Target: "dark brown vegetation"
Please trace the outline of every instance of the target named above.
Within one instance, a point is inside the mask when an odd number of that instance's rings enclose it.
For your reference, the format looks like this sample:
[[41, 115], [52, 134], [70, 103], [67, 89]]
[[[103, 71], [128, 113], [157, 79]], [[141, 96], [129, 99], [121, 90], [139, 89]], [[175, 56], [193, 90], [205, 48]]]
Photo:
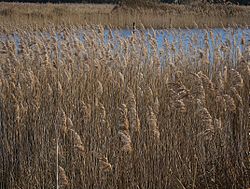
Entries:
[[205, 3], [209, 3], [214, 4], [212, 3], [219, 4], [228, 4], [230, 3], [242, 5], [249, 5], [249, 1], [247, 0], [4, 0], [2, 1], [9, 2], [22, 2], [45, 3], [49, 3], [47, 2], [54, 3], [88, 3], [107, 4], [118, 4], [135, 5], [143, 6], [146, 4], [154, 4], [165, 3], [184, 4], [194, 4], [201, 3], [199, 4]]

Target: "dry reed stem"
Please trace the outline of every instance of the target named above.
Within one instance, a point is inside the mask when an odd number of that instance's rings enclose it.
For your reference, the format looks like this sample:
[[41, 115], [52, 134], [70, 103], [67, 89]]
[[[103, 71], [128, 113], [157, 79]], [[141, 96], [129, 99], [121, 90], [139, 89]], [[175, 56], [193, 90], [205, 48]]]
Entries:
[[[247, 188], [250, 184], [248, 179], [249, 159], [247, 155], [249, 150], [249, 122], [250, 118], [249, 101], [249, 50], [247, 46], [247, 32], [242, 46], [238, 42], [242, 36], [230, 29], [224, 28], [228, 36], [225, 43], [222, 35], [207, 29], [198, 34], [192, 34], [192, 30], [150, 30], [148, 34], [143, 31], [135, 30], [133, 35], [128, 38], [120, 36], [119, 32], [101, 26], [73, 24], [57, 25], [32, 25], [21, 26], [18, 22], [14, 25], [0, 25], [0, 41], [4, 39], [0, 47], [5, 53], [0, 55], [0, 181], [6, 183], [9, 188], [54, 188], [56, 182], [54, 166], [56, 164], [59, 184], [63, 188], [177, 188], [212, 188]], [[162, 48], [158, 45], [157, 37], [168, 32], [174, 39], [165, 38]], [[180, 36], [190, 40], [189, 47], [181, 40]], [[93, 156], [91, 152], [103, 152]]]

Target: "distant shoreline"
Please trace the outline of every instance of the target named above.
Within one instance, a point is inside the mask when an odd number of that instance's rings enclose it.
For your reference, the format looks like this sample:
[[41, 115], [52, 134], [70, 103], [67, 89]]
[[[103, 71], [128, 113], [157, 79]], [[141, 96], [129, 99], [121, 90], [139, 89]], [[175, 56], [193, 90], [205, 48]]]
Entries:
[[0, 5], [0, 22], [7, 27], [12, 24], [23, 25], [30, 25], [34, 24], [40, 26], [46, 26], [52, 23], [55, 25], [67, 24], [78, 25], [82, 25], [86, 24], [93, 25], [99, 24], [103, 25], [107, 25], [118, 28], [131, 28], [135, 21], [137, 29], [142, 27], [159, 29], [164, 28], [183, 28], [228, 27], [246, 27], [250, 26], [250, 6], [224, 5], [204, 5], [200, 6], [196, 5], [185, 5], [161, 4], [154, 7], [136, 8], [107, 4], [55, 4], [47, 3], [49, 4], [27, 3], [6, 3], [2, 2]]

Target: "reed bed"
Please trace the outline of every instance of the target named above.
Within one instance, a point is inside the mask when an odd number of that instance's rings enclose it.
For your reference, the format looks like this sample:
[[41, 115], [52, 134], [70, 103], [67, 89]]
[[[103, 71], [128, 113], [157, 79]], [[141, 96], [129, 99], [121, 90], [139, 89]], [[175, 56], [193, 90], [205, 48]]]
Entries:
[[48, 27], [52, 23], [59, 25], [65, 24], [69, 25], [73, 24], [78, 25], [98, 24], [122, 28], [131, 28], [134, 22], [139, 27], [142, 25], [147, 28], [172, 28], [170, 27], [179, 28], [194, 28], [198, 25], [200, 28], [209, 27], [213, 27], [232, 26], [236, 25], [243, 27], [250, 25], [250, 6], [224, 5], [214, 5], [203, 3], [195, 5], [180, 5], [159, 3], [159, 4], [153, 6], [135, 7], [121, 6], [109, 4], [53, 4], [49, 3], [45, 4], [33, 3], [10, 3], [0, 2], [0, 22], [4, 24], [6, 28], [9, 25], [21, 26], [25, 24], [29, 26], [32, 24], [36, 26]]
[[[239, 38], [240, 44], [235, 43], [236, 38], [229, 35], [226, 43], [219, 43], [221, 39], [214, 39], [212, 30], [206, 30], [206, 35], [201, 48], [198, 36], [192, 38], [192, 44], [186, 49], [181, 41], [164, 41], [164, 45], [160, 50], [156, 43], [156, 30], [146, 38], [144, 32], [137, 30], [128, 38], [123, 38], [110, 30], [106, 42], [103, 26], [93, 27], [66, 26], [56, 27], [52, 26], [41, 29], [17, 29], [14, 33], [5, 29], [1, 30], [2, 40], [0, 46], [0, 187], [13, 189], [22, 188], [104, 188], [134, 189], [159, 188], [189, 189], [214, 188], [250, 188], [250, 158], [249, 154], [250, 126], [250, 47], [245, 34]], [[81, 41], [78, 35], [79, 30], [85, 38]], [[14, 36], [18, 34], [18, 42]]]

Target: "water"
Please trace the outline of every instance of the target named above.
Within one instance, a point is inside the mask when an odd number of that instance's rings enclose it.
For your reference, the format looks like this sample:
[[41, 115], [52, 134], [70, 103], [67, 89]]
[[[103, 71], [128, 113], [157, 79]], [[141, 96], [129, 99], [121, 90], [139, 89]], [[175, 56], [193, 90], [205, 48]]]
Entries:
[[[243, 35], [246, 40], [246, 42], [250, 44], [250, 28], [228, 28], [226, 29], [218, 28], [206, 30], [204, 29], [177, 29], [155, 30], [152, 29], [135, 31], [123, 29], [124, 30], [112, 30], [104, 29], [104, 38], [100, 39], [100, 43], [107, 45], [111, 42], [115, 48], [113, 49], [119, 49], [120, 41], [130, 39], [133, 35], [140, 39], [148, 48], [149, 52], [152, 50], [151, 41], [152, 43], [152, 38], [156, 39], [155, 42], [157, 46], [157, 52], [159, 53], [163, 50], [172, 46], [174, 46], [177, 53], [181, 49], [183, 53], [189, 54], [190, 46], [194, 49], [198, 49], [202, 50], [205, 49], [206, 42], [205, 44], [206, 38], [209, 45], [209, 57], [210, 61], [213, 61], [214, 54], [214, 50], [224, 45], [232, 47], [231, 48], [232, 57], [235, 53], [237, 48], [243, 51], [243, 47], [241, 43]], [[91, 38], [95, 35], [93, 30], [86, 30], [83, 29], [79, 30], [75, 30], [72, 35], [85, 45], [86, 45], [86, 36]], [[13, 34], [8, 36], [0, 35], [0, 41], [4, 42], [8, 40], [14, 41], [16, 46], [17, 52], [20, 45], [20, 38], [18, 33]], [[63, 33], [56, 33], [55, 37], [58, 42], [58, 48], [60, 52], [61, 41], [64, 39]], [[39, 38], [40, 37], [50, 39], [51, 37], [49, 33], [38, 33], [34, 34]]]
[[[158, 48], [163, 48], [164, 40], [167, 39], [169, 43], [177, 43], [182, 42], [184, 46], [188, 47], [194, 37], [198, 37], [200, 41], [199, 42], [202, 47], [205, 36], [208, 32], [209, 41], [212, 46], [212, 36], [215, 41], [217, 38], [218, 42], [217, 45], [224, 43], [230, 38], [232, 44], [235, 40], [237, 45], [240, 45], [241, 36], [245, 35], [246, 39], [250, 42], [250, 28], [236, 28], [238, 29], [230, 28], [224, 29], [220, 28], [211, 29], [207, 30], [203, 29], [177, 29], [155, 30], [150, 29], [148, 30], [139, 30], [134, 32], [131, 30], [126, 29], [120, 30], [112, 30], [112, 36], [115, 38], [112, 40], [115, 40], [117, 36], [124, 38], [130, 38], [133, 34], [140, 35], [141, 32], [144, 33], [146, 41], [150, 35], [156, 37]], [[82, 41], [84, 41], [84, 34], [87, 31], [77, 31], [75, 36], [76, 36]], [[20, 40], [18, 33], [13, 33], [12, 37], [13, 37], [18, 47]], [[105, 36], [105, 43], [109, 42], [109, 37], [110, 30], [106, 29], [104, 32]], [[0, 41], [6, 41], [8, 37], [4, 35], [0, 35]], [[57, 33], [55, 37], [59, 39], [63, 36], [59, 33]], [[44, 33], [43, 35], [50, 37], [48, 33]], [[209, 35], [212, 31], [213, 36]], [[90, 33], [89, 31], [86, 33]]]
[[[229, 28], [225, 29], [219, 28], [214, 28], [216, 29], [211, 29], [207, 30], [203, 29], [178, 29], [156, 30], [145, 30], [141, 31], [145, 34], [147, 40], [149, 35], [157, 37], [156, 38], [156, 40], [159, 48], [163, 48], [164, 40], [166, 39], [171, 43], [175, 42], [176, 43], [182, 41], [183, 45], [187, 47], [188, 47], [191, 42], [192, 44], [192, 38], [194, 37], [198, 37], [200, 41], [200, 45], [202, 46], [203, 45], [202, 41], [204, 41], [205, 37], [206, 34], [212, 32], [214, 40], [218, 39], [222, 39], [217, 42], [225, 43], [229, 37], [231, 37], [231, 41], [232, 43], [235, 39], [237, 41], [237, 45], [239, 45], [242, 36], [245, 35], [247, 40], [250, 40], [250, 29], [248, 28], [237, 28], [239, 29]], [[133, 35], [133, 31], [129, 30], [113, 30], [112, 32], [113, 36], [120, 36], [124, 38], [128, 38], [132, 36]], [[105, 30], [105, 42], [108, 42], [108, 38], [109, 30]], [[212, 45], [212, 36], [208, 34], [210, 45]], [[220, 43], [217, 44], [220, 45]], [[134, 32], [137, 33], [139, 32]]]
[[[236, 52], [238, 47], [243, 52], [242, 38], [244, 37], [249, 46], [250, 44], [250, 28], [230, 28], [224, 29], [220, 28], [211, 29], [207, 30], [203, 29], [179, 29], [157, 30], [146, 30], [138, 32], [134, 32], [130, 30], [118, 30], [112, 31], [112, 36], [117, 36], [128, 39], [133, 35], [141, 36], [141, 32], [143, 33], [145, 38], [144, 43], [148, 45], [149, 52], [151, 48], [149, 42], [152, 35], [156, 40], [158, 53], [159, 53], [166, 48], [166, 40], [170, 47], [175, 46], [176, 55], [180, 49], [184, 52], [182, 53], [189, 55], [190, 53], [190, 46], [192, 46], [192, 49], [198, 49], [203, 50], [207, 47], [205, 42], [207, 38], [209, 46], [209, 59], [213, 64], [214, 58], [215, 49], [220, 49], [221, 46], [230, 46], [231, 59], [236, 62], [237, 57]], [[109, 41], [109, 32], [107, 29], [105, 32], [105, 43], [107, 44]], [[224, 52], [220, 52], [221, 54]]]

